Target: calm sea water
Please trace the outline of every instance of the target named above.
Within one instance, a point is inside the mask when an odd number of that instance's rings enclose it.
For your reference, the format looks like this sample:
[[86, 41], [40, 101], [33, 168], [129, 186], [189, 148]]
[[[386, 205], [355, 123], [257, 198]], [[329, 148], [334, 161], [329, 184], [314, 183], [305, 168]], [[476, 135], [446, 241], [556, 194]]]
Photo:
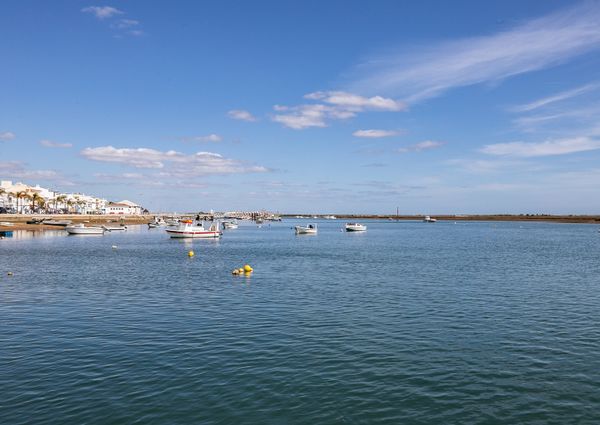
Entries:
[[[185, 241], [169, 239], [164, 231], [131, 226], [129, 231], [101, 236], [67, 236], [62, 232], [31, 235], [17, 232], [13, 238], [0, 241], [0, 424], [301, 424], [600, 424], [600, 237], [597, 226], [535, 223], [367, 222], [370, 230], [362, 235], [341, 232], [342, 221], [321, 221], [319, 235], [294, 236], [291, 221], [260, 227], [248, 224], [225, 234], [221, 241], [205, 240]], [[250, 263], [256, 270], [251, 277], [231, 276], [231, 269]], [[187, 258], [188, 249], [195, 250], [195, 258]]]

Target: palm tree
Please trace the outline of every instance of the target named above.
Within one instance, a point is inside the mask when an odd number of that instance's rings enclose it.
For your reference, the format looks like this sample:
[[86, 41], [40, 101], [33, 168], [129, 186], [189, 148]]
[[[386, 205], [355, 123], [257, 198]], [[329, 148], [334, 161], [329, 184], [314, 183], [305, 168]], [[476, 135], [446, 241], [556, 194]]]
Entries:
[[20, 192], [16, 192], [15, 197], [16, 195], [17, 203], [17, 213], [22, 214], [23, 212], [23, 205], [21, 205], [21, 209], [19, 212], [19, 200], [22, 199], [27, 196], [26, 192], [22, 191], [18, 191]]
[[43, 198], [37, 193], [34, 192], [31, 196], [31, 209], [33, 213], [35, 211], [36, 203], [37, 202], [39, 207], [42, 202], [43, 202]]
[[46, 200], [42, 197], [41, 196], [38, 200], [38, 204], [39, 210], [44, 212], [45, 214], [47, 211], [47, 204]]
[[57, 205], [59, 202], [63, 204], [66, 199], [67, 198], [66, 195], [60, 195], [56, 197], [55, 198], [55, 210], [57, 209]]
[[25, 201], [27, 201], [31, 200], [31, 195], [30, 195], [26, 192], [22, 192], [21, 198], [22, 200], [21, 210], [21, 214], [23, 214], [23, 209], [25, 206]]
[[71, 207], [76, 203], [73, 200], [69, 199], [66, 202], [67, 208], [67, 212], [70, 213], [71, 213]]

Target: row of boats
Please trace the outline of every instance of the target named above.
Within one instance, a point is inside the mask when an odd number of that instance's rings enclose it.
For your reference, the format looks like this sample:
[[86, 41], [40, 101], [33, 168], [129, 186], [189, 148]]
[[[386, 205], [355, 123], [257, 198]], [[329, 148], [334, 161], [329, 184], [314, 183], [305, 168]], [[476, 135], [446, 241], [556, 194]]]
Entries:
[[[296, 234], [318, 234], [318, 225], [310, 223], [304, 226], [298, 225], [294, 227]], [[348, 232], [363, 232], [367, 230], [367, 226], [359, 223], [346, 223], [344, 229]]]

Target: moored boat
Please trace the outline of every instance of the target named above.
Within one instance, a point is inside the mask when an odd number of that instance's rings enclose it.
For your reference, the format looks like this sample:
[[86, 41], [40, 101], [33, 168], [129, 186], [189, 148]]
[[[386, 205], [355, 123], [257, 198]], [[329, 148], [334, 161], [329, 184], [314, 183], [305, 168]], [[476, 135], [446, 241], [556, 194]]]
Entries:
[[70, 225], [65, 227], [65, 230], [70, 234], [74, 235], [93, 234], [104, 234], [105, 230], [103, 227], [95, 226], [86, 226], [82, 223], [76, 224]]
[[182, 220], [178, 227], [167, 228], [165, 231], [169, 234], [171, 238], [218, 238], [223, 234], [219, 229], [219, 222], [213, 222], [207, 230], [203, 225], [194, 225], [192, 220]]
[[305, 226], [296, 225], [294, 229], [296, 234], [317, 234], [318, 229], [316, 224], [309, 224]]
[[64, 227], [71, 225], [72, 221], [70, 220], [44, 220], [43, 223], [45, 225], [61, 226]]
[[367, 230], [367, 226], [359, 223], [346, 223], [345, 228], [346, 232], [360, 232], [365, 231]]
[[237, 221], [233, 220], [229, 221], [225, 221], [222, 223], [223, 229], [227, 230], [236, 229], [239, 227]]
[[429, 223], [433, 223], [437, 222], [437, 219], [433, 218], [429, 216], [425, 216], [424, 220], [422, 221]]
[[127, 230], [127, 226], [123, 225], [118, 225], [120, 226], [101, 226], [107, 231], [125, 231]]

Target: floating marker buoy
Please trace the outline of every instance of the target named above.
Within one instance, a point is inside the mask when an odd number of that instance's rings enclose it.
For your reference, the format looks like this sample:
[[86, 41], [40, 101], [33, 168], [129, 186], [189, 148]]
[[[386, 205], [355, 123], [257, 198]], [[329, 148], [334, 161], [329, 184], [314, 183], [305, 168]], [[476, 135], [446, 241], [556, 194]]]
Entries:
[[8, 272], [7, 275], [9, 276], [13, 276], [13, 272]]
[[188, 253], [188, 257], [193, 257], [195, 254], [193, 250], [190, 250]]
[[239, 268], [238, 271], [240, 273], [244, 273], [244, 268]]
[[238, 275], [240, 274], [238, 269], [234, 269], [232, 272], [232, 275]]
[[246, 264], [243, 269], [244, 269], [244, 271], [249, 273], [253, 271], [253, 269], [250, 265]]
[[116, 245], [112, 245], [112, 249], [115, 250], [118, 248]]

